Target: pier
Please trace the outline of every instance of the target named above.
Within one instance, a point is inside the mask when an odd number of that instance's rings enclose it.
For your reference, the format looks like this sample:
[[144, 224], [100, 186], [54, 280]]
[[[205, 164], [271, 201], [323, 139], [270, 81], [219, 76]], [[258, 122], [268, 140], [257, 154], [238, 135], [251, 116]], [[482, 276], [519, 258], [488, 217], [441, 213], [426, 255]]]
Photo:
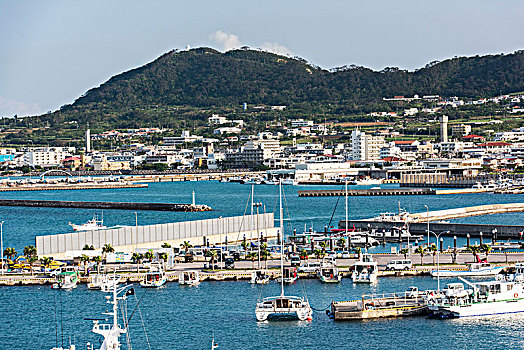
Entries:
[[[427, 188], [419, 189], [404, 189], [399, 188], [395, 189], [352, 189], [347, 191], [348, 196], [392, 196], [415, 195], [433, 195], [437, 194], [435, 190]], [[298, 197], [317, 197], [340, 196], [345, 196], [346, 192], [345, 190], [298, 190]]]
[[128, 202], [92, 202], [70, 201], [33, 200], [4, 199], [0, 199], [0, 206], [12, 206], [35, 207], [71, 208], [98, 209], [142, 210], [157, 211], [199, 212], [212, 210], [209, 206], [205, 205], [180, 204], [174, 203], [150, 203]]
[[146, 184], [128, 183], [69, 183], [65, 184], [35, 184], [27, 185], [5, 186], [0, 186], [0, 192], [27, 191], [61, 190], [75, 190], [98, 189], [110, 189], [133, 188], [146, 188], [149, 186]]

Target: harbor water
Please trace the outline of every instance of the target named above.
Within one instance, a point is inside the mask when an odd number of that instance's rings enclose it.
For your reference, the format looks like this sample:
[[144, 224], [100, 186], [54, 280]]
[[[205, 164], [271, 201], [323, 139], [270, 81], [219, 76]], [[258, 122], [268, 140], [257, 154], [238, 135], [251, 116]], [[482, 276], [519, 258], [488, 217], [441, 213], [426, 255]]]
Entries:
[[[521, 326], [524, 317], [519, 314], [494, 317], [450, 320], [428, 319], [424, 317], [376, 320], [360, 322], [335, 322], [327, 317], [324, 311], [332, 300], [340, 301], [360, 298], [363, 293], [399, 292], [414, 284], [421, 289], [436, 289], [436, 281], [428, 277], [404, 277], [400, 278], [381, 278], [376, 285], [354, 285], [348, 278], [335, 285], [325, 285], [316, 280], [305, 280], [286, 289], [286, 294], [301, 295], [304, 289], [315, 311], [312, 322], [299, 322], [257, 323], [253, 314], [257, 298], [279, 294], [279, 285], [273, 281], [267, 286], [253, 286], [245, 282], [205, 282], [196, 287], [182, 287], [174, 282], [155, 290], [136, 289], [136, 295], [129, 297], [129, 314], [139, 298], [141, 311], [134, 314], [130, 329], [133, 349], [149, 349], [142, 329], [144, 325], [152, 349], [209, 349], [213, 334], [221, 349], [362, 349], [399, 348], [418, 349], [439, 348], [462, 349], [512, 349], [524, 347], [524, 331]], [[57, 343], [68, 344], [70, 336], [81, 350], [88, 341], [97, 346], [99, 337], [90, 332], [93, 323], [82, 318], [95, 318], [108, 309], [103, 292], [87, 290], [84, 284], [71, 291], [52, 290], [49, 286], [33, 287], [0, 287], [0, 316], [4, 323], [0, 333], [0, 349], [49, 349]], [[191, 191], [196, 191], [196, 203], [210, 205], [216, 212], [185, 213], [175, 212], [137, 212], [139, 225], [240, 215], [247, 209], [251, 186], [202, 180], [202, 182], [150, 183], [148, 189], [93, 190], [1, 193], [2, 198], [17, 199], [160, 202], [191, 203]], [[13, 246], [21, 254], [25, 245], [34, 244], [35, 235], [71, 232], [67, 222], [83, 223], [99, 212], [93, 210], [13, 207], [0, 207], [0, 220], [6, 221], [3, 226], [4, 247]], [[350, 197], [349, 202], [350, 219], [374, 217], [383, 212], [396, 212], [399, 206], [410, 212], [425, 212], [425, 205], [434, 210], [498, 203], [522, 202], [521, 195], [497, 195], [485, 193], [457, 195], [389, 197]], [[286, 231], [295, 228], [299, 231], [305, 226], [320, 230], [333, 218], [331, 225], [336, 226], [344, 216], [344, 197], [298, 198], [296, 190], [323, 187], [285, 186]], [[475, 223], [522, 224], [522, 212], [465, 218], [456, 221]], [[267, 212], [277, 212], [276, 186], [261, 185], [255, 187], [255, 202], [262, 202]], [[104, 212], [104, 224], [111, 225], [135, 225], [135, 212], [115, 210]], [[389, 246], [373, 248], [377, 251], [390, 250]], [[452, 245], [452, 238], [447, 238], [445, 244]], [[338, 199], [337, 210], [333, 211]]]

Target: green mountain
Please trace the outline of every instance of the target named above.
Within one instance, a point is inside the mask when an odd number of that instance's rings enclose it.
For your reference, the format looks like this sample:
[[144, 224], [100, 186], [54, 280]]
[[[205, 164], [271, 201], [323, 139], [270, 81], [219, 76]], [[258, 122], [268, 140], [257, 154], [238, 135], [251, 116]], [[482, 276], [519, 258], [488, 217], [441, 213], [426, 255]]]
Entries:
[[422, 95], [437, 94], [442, 96], [485, 97], [524, 90], [524, 51], [518, 51], [512, 54], [453, 58], [440, 62], [434, 62], [413, 72], [392, 68], [377, 71], [357, 66], [343, 67], [330, 71], [314, 66], [299, 58], [290, 58], [266, 52], [240, 49], [222, 53], [210, 48], [200, 48], [182, 52], [171, 51], [148, 64], [113, 77], [99, 87], [89, 90], [72, 104], [64, 106], [58, 111], [42, 118], [54, 124], [74, 120], [80, 123], [100, 123], [117, 127], [144, 126], [148, 124], [158, 126], [165, 119], [202, 119], [202, 110], [214, 110], [218, 112], [239, 111], [243, 102], [253, 105], [285, 105], [291, 110], [314, 114], [345, 115], [371, 110], [384, 103], [382, 97], [417, 94]]

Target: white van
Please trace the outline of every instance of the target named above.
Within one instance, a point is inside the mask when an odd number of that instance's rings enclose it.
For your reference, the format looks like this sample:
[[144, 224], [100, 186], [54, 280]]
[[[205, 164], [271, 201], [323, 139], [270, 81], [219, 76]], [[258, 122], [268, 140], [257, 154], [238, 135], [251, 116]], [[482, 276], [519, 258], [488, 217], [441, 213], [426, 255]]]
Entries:
[[393, 260], [387, 263], [385, 270], [394, 270], [396, 271], [401, 270], [408, 270], [412, 268], [413, 267], [412, 262], [411, 260]]
[[302, 265], [298, 268], [298, 272], [312, 273], [316, 273], [319, 269], [320, 271], [321, 264], [318, 262], [310, 262]]

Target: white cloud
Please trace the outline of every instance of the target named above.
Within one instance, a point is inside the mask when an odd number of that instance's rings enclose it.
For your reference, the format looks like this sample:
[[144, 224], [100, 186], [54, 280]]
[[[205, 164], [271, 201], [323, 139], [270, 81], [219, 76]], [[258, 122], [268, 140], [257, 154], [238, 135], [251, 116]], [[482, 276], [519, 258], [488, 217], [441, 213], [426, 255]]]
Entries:
[[292, 54], [291, 50], [280, 44], [275, 42], [265, 42], [261, 45], [261, 49], [267, 51], [277, 54], [291, 56]]
[[6, 98], [0, 96], [0, 117], [4, 116], [11, 117], [15, 115], [15, 114], [19, 116], [37, 115], [42, 113], [42, 108], [36, 103], [31, 103], [19, 102]]
[[234, 49], [240, 48], [242, 45], [240, 41], [238, 36], [234, 34], [225, 32], [221, 30], [218, 30], [209, 37], [212, 42], [219, 46], [220, 50], [227, 51]]

